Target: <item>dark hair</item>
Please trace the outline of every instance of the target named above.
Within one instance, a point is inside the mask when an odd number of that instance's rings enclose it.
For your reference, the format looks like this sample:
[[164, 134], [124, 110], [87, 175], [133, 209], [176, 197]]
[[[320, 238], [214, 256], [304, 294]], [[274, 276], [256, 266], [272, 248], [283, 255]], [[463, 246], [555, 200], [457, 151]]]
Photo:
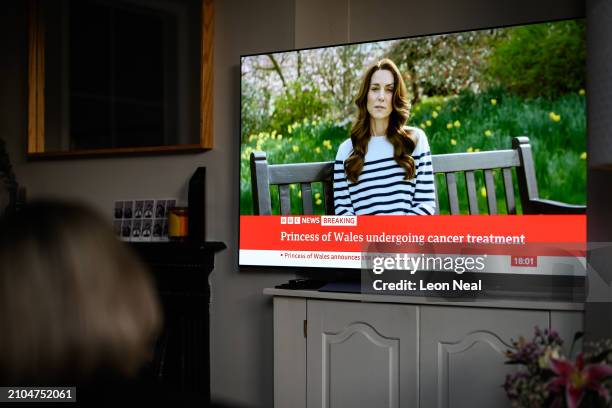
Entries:
[[0, 379], [15, 381], [40, 380], [63, 378], [81, 378], [99, 371], [107, 371], [127, 375], [134, 373], [151, 357], [152, 347], [161, 325], [160, 306], [150, 278], [144, 266], [128, 247], [116, 238], [109, 224], [97, 213], [81, 205], [43, 201], [25, 205], [18, 213], [0, 219]]
[[385, 58], [370, 67], [365, 74], [355, 101], [358, 110], [356, 119], [350, 132], [353, 149], [352, 154], [345, 160], [345, 172], [349, 181], [355, 183], [363, 169], [368, 144], [372, 135], [369, 112], [367, 110], [367, 100], [371, 79], [374, 73], [379, 70], [389, 70], [394, 78], [394, 88], [392, 100], [392, 108], [386, 133], [388, 139], [394, 147], [394, 159], [406, 172], [405, 180], [413, 179], [416, 171], [414, 161], [411, 155], [416, 145], [414, 138], [410, 131], [404, 128], [410, 112], [410, 104], [406, 87], [398, 68], [391, 60]]

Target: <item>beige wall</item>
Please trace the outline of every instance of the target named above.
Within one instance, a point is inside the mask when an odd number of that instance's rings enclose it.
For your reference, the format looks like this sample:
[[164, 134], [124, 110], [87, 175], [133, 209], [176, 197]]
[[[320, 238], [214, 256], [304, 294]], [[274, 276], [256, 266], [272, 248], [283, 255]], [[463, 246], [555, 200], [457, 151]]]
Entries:
[[254, 407], [272, 407], [272, 302], [261, 294], [262, 289], [290, 279], [294, 274], [238, 269], [237, 262], [238, 167], [236, 163], [239, 147], [239, 56], [243, 54], [403, 36], [563, 18], [584, 16], [583, 0], [518, 0], [511, 2], [484, 0], [387, 0], [383, 1], [349, 0], [216, 0], [215, 43], [214, 119], [215, 149], [208, 153], [142, 157], [84, 159], [26, 162], [25, 157], [26, 110], [26, 45], [25, 2], [20, 0], [4, 1], [0, 22], [0, 136], [7, 140], [19, 182], [26, 186], [30, 197], [50, 196], [83, 200], [110, 214], [113, 200], [146, 197], [176, 197], [186, 200], [186, 183], [197, 166], [208, 167], [207, 206], [207, 234], [210, 239], [226, 242], [229, 248], [218, 256], [215, 270], [211, 277], [212, 293], [211, 324], [211, 386], [213, 397]]

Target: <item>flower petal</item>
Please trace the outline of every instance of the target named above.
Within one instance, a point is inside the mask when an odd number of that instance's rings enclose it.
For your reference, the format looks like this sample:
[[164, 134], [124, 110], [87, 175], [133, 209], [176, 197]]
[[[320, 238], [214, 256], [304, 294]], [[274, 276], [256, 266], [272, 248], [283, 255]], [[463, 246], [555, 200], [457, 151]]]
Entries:
[[564, 378], [558, 377], [554, 377], [553, 379], [549, 381], [546, 385], [546, 389], [551, 392], [556, 393], [560, 393], [563, 389], [565, 387], [566, 381]]
[[576, 360], [576, 364], [575, 364], [578, 371], [582, 371], [584, 367], [584, 355], [585, 354], [581, 353], [577, 356]]
[[588, 389], [589, 388], [597, 392], [599, 396], [605, 400], [607, 402], [609, 402], [610, 398], [609, 392], [608, 391], [605, 386], [604, 386], [600, 383], [593, 383], [588, 385]]
[[566, 387], [566, 396], [567, 408], [575, 408], [579, 407], [581, 401], [584, 394], [585, 388], [575, 388], [570, 385]]
[[599, 364], [590, 364], [585, 367], [583, 371], [587, 378], [589, 383], [596, 381], [604, 377], [612, 376], [612, 366], [605, 364], [601, 363]]
[[570, 361], [563, 359], [557, 359], [551, 357], [550, 359], [551, 369], [558, 375], [562, 377], [567, 378], [574, 369], [573, 365]]

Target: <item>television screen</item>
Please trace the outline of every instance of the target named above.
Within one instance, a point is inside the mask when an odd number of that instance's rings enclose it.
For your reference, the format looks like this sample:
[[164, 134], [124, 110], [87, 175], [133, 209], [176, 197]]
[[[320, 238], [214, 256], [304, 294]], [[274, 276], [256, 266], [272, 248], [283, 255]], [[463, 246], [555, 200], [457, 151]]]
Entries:
[[586, 229], [586, 73], [585, 20], [558, 21], [245, 56], [241, 58], [240, 241], [239, 265], [321, 268], [442, 270], [539, 275], [584, 276]]

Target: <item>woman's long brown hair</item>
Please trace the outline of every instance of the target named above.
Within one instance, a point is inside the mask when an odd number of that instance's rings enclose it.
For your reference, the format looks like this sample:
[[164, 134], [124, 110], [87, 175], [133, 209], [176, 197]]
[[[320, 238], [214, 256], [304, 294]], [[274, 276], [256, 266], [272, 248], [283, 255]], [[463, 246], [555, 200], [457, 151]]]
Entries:
[[367, 147], [372, 135], [369, 112], [367, 110], [367, 99], [372, 75], [379, 70], [387, 70], [391, 72], [394, 78], [394, 88], [392, 100], [392, 111], [390, 115], [386, 135], [394, 148], [394, 159], [406, 172], [405, 180], [414, 178], [416, 171], [414, 160], [411, 155], [416, 145], [414, 138], [410, 131], [403, 127], [409, 117], [410, 109], [410, 104], [405, 84], [397, 67], [391, 60], [386, 58], [379, 61], [367, 70], [355, 102], [358, 109], [357, 118], [350, 132], [353, 149], [352, 153], [345, 161], [345, 170], [348, 180], [353, 183], [357, 182], [359, 176], [363, 169]]

